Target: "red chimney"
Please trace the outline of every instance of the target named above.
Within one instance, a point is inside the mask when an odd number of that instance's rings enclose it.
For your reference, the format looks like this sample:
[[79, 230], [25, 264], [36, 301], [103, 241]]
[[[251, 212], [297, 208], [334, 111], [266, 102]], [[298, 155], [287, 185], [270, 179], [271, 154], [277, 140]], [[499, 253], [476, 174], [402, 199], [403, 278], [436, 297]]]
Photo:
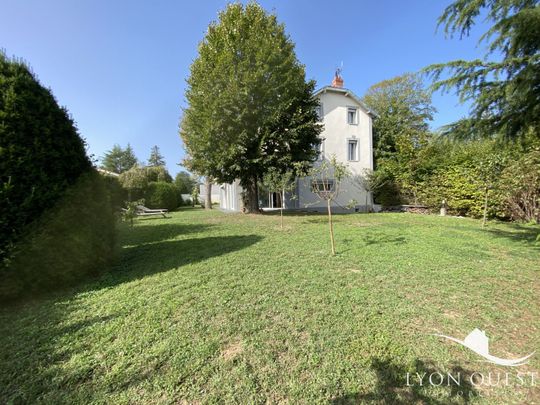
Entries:
[[341, 69], [337, 68], [339, 69], [336, 69], [335, 75], [332, 82], [331, 86], [333, 87], [342, 88], [344, 83], [344, 82], [341, 76]]

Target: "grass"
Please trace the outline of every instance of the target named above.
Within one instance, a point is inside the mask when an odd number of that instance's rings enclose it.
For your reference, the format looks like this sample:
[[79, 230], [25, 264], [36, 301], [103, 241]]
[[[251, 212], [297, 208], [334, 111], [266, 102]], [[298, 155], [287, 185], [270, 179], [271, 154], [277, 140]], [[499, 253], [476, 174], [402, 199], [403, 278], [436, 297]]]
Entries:
[[[482, 403], [489, 404], [532, 403], [540, 401], [539, 387], [497, 387], [475, 386], [465, 381], [473, 372], [539, 372], [540, 352], [528, 365], [509, 369], [482, 362], [472, 352], [431, 335], [438, 332], [463, 339], [476, 326], [488, 332], [491, 353], [503, 357], [519, 357], [540, 348], [540, 281], [539, 276], [540, 250], [534, 242], [539, 227], [492, 223], [484, 230], [477, 220], [407, 214], [359, 214], [335, 216], [337, 256], [330, 258], [326, 218], [318, 215], [286, 215], [284, 231], [280, 230], [277, 215], [252, 216], [188, 209], [173, 214], [171, 219], [140, 219], [133, 228], [121, 227], [122, 252], [118, 264], [101, 278], [83, 282], [77, 287], [11, 305], [0, 310], [0, 403], [108, 403], [112, 404], [229, 403], [381, 403], [396, 404], [425, 403]], [[406, 373], [460, 373], [464, 376], [462, 386], [406, 386]]]

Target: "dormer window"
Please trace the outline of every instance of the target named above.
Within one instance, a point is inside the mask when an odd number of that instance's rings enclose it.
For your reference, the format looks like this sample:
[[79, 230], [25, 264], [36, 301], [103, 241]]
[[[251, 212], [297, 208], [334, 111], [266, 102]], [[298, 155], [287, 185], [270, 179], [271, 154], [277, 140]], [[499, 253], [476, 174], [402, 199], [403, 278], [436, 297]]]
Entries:
[[356, 125], [358, 124], [357, 109], [358, 108], [352, 107], [348, 107], [347, 110], [347, 123], [350, 125]]

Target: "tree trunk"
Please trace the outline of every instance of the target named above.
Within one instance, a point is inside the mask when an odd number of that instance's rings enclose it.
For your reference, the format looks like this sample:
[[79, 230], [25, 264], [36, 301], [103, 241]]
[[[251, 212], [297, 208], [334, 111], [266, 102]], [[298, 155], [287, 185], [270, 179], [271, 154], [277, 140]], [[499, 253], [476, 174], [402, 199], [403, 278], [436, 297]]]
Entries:
[[327, 201], [328, 216], [331, 245], [332, 255], [336, 256], [335, 255], [336, 253], [335, 250], [335, 245], [333, 227], [332, 217], [331, 206], [331, 202], [329, 198]]
[[284, 191], [282, 190], [280, 194], [280, 222], [281, 230], [283, 230], [283, 206], [284, 202], [283, 195]]
[[371, 211], [368, 208], [368, 204], [369, 192], [366, 190], [365, 189], [366, 194], [365, 201], [365, 205], [366, 213], [368, 213]]
[[260, 214], [258, 202], [258, 184], [256, 176], [254, 176], [248, 180], [245, 189], [245, 199], [244, 204], [245, 212], [251, 214]]
[[487, 219], [488, 200], [489, 187], [485, 187], [485, 196], [484, 207], [483, 218], [482, 227], [485, 227]]
[[206, 176], [205, 179], [206, 196], [205, 197], [205, 209], [210, 210], [208, 209], [212, 209], [211, 191], [212, 185], [212, 179], [208, 176]]

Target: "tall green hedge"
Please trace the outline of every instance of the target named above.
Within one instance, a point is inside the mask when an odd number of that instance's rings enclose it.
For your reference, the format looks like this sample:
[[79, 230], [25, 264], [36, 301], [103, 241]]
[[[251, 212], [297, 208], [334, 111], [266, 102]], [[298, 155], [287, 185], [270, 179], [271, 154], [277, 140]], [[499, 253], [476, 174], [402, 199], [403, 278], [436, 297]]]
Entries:
[[0, 52], [0, 299], [13, 298], [24, 293], [71, 282], [86, 274], [99, 271], [111, 259], [114, 248], [115, 222], [109, 188], [101, 176], [94, 171], [85, 150], [85, 145], [67, 111], [59, 106], [50, 90], [43, 87], [24, 63], [10, 59]]
[[42, 86], [24, 63], [10, 59], [0, 52], [0, 264], [9, 261], [10, 252], [25, 227], [34, 221], [55, 204], [69, 186], [75, 184], [80, 175], [91, 170], [91, 164], [85, 152], [85, 146], [66, 110], [59, 106], [50, 91]]
[[104, 178], [96, 172], [91, 171], [80, 176], [76, 184], [70, 186], [53, 207], [45, 212], [39, 219], [27, 227], [12, 251], [10, 265], [2, 269], [0, 288], [0, 299], [9, 299], [26, 294], [37, 292], [63, 285], [71, 284], [86, 276], [98, 274], [104, 270], [114, 257], [116, 247], [115, 240], [115, 214], [108, 187]]

